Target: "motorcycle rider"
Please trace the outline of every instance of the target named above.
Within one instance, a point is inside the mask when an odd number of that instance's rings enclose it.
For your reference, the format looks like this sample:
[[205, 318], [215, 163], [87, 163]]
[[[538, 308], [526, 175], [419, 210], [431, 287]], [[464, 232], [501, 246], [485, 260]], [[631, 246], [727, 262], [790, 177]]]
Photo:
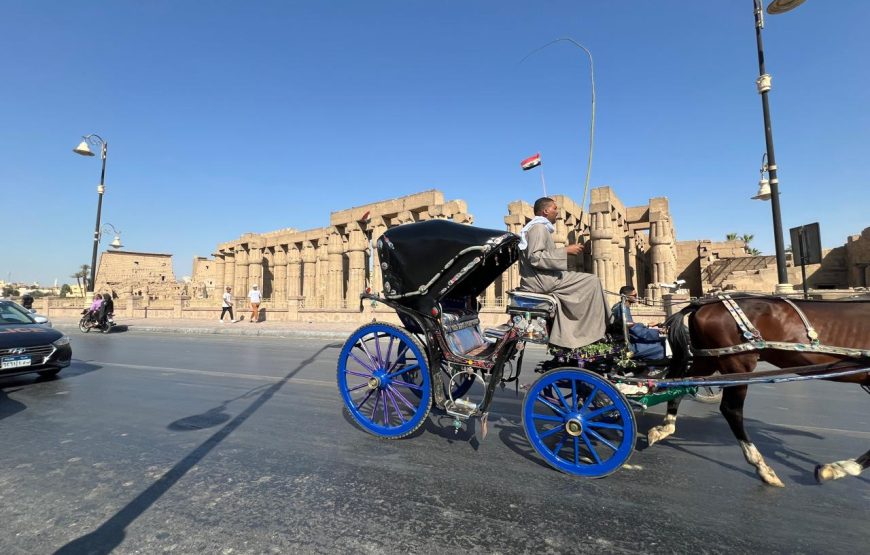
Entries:
[[110, 293], [106, 293], [102, 295], [103, 301], [100, 306], [99, 310], [98, 323], [102, 326], [106, 325], [108, 316], [112, 314], [114, 309], [113, 305], [113, 301]]
[[95, 322], [98, 321], [98, 314], [103, 302], [102, 296], [99, 294], [95, 294], [93, 301], [91, 305], [88, 310], [88, 319]]

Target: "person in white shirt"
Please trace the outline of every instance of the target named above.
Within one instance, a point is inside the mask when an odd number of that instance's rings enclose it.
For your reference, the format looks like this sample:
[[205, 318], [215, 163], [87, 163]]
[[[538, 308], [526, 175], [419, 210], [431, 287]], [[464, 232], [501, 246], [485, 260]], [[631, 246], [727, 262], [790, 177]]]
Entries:
[[250, 301], [251, 307], [251, 312], [250, 323], [259, 323], [259, 306], [262, 299], [261, 294], [259, 290], [258, 285], [254, 284], [249, 292], [248, 297]]
[[235, 321], [233, 313], [233, 300], [231, 291], [231, 287], [227, 286], [222, 298], [222, 311], [219, 322], [223, 323], [225, 314], [229, 314], [231, 323]]

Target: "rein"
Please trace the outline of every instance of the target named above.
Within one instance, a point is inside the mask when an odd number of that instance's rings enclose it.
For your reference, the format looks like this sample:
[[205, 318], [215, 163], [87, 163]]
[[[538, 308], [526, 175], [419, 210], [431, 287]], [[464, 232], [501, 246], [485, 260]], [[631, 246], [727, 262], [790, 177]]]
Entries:
[[801, 309], [790, 299], [779, 297], [791, 307], [803, 322], [809, 343], [797, 343], [765, 340], [740, 307], [729, 295], [720, 294], [716, 296], [724, 305], [734, 319], [746, 342], [733, 346], [709, 349], [702, 349], [691, 347], [691, 351], [694, 356], [721, 356], [766, 349], [827, 354], [857, 358], [870, 358], [870, 350], [830, 346], [820, 344], [817, 331], [813, 327]]

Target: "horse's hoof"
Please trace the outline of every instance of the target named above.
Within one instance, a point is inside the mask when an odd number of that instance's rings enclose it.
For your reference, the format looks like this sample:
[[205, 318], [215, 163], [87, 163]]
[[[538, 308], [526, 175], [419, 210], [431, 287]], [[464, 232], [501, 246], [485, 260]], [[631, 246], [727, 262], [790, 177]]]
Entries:
[[647, 436], [648, 446], [652, 446], [659, 441], [664, 438], [664, 434], [655, 430], [651, 430]]
[[776, 487], [785, 488], [784, 484], [772, 470], [767, 472], [763, 471], [759, 471], [759, 475], [765, 484]]

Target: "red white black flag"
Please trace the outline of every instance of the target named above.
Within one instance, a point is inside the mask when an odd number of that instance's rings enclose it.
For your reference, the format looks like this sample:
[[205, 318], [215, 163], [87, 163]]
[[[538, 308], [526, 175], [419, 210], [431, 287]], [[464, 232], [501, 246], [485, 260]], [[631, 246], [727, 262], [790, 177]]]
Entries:
[[541, 157], [540, 153], [535, 154], [535, 155], [523, 160], [521, 163], [521, 167], [524, 171], [529, 170], [540, 165], [541, 165]]

